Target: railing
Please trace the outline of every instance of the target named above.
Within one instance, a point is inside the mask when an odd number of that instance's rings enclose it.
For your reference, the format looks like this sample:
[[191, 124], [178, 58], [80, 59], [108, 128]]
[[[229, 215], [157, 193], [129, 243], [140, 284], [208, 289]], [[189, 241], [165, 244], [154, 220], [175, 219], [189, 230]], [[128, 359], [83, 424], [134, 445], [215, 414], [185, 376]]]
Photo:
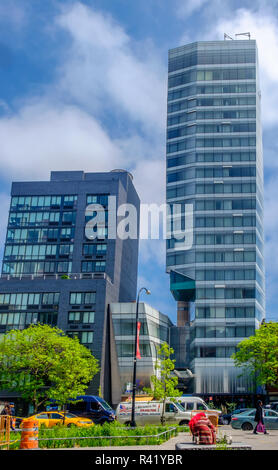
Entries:
[[11, 436], [10, 431], [11, 433], [11, 424], [14, 424], [15, 421], [15, 417], [7, 415], [3, 415], [1, 416], [0, 417], [0, 450], [4, 449], [5, 447], [8, 451], [10, 446], [10, 445], [14, 443], [19, 441], [19, 439], [13, 440], [11, 440]]
[[[64, 437], [43, 437], [38, 439], [38, 442], [49, 441], [73, 441], [73, 447], [75, 441], [84, 440], [101, 440], [105, 439], [109, 441], [109, 446], [113, 446], [112, 445], [113, 440], [118, 439], [122, 441], [130, 439], [146, 439], [146, 445], [148, 445], [150, 439], [157, 439], [165, 435], [165, 441], [178, 434], [178, 427], [171, 427], [157, 434], [145, 435], [131, 435], [97, 436], [78, 436], [70, 437], [72, 436]], [[19, 441], [20, 438], [16, 440], [10, 441], [10, 422], [11, 421], [7, 420], [5, 429], [6, 433], [0, 433], [0, 449], [1, 451], [1, 445], [6, 446], [7, 450], [14, 443]], [[118, 428], [118, 429], [131, 430], [138, 429], [136, 428], [128, 427]], [[23, 429], [15, 429], [12, 433], [21, 433]], [[44, 429], [44, 431], [51, 431], [51, 427], [47, 429]], [[0, 417], [0, 422], [4, 422], [3, 417]], [[2, 442], [1, 440], [2, 435]]]
[[[160, 433], [152, 435], [132, 435], [122, 436], [124, 435], [116, 436], [88, 436], [66, 437], [57, 437], [53, 438], [49, 437], [43, 438], [39, 438], [38, 441], [47, 441], [51, 440], [55, 441], [60, 440], [71, 440], [76, 441], [74, 440], [99, 439], [104, 439], [109, 440], [109, 445], [112, 446], [112, 441], [115, 439], [119, 439], [123, 440], [128, 439], [146, 439], [146, 445], [148, 445], [149, 438], [150, 439], [154, 438], [158, 439], [160, 437], [165, 435], [165, 440], [167, 439], [166, 436], [169, 434], [168, 440], [172, 437], [172, 434], [176, 435], [177, 431], [177, 427], [172, 427]], [[128, 427], [130, 428], [122, 428], [126, 430], [129, 429], [138, 429], [136, 428]]]
[[10, 416], [0, 416], [0, 450], [3, 446], [7, 447], [7, 450], [9, 448], [10, 440]]
[[11, 281], [30, 280], [63, 280], [68, 279], [72, 280], [89, 279], [107, 279], [111, 284], [111, 279], [106, 273], [102, 272], [96, 272], [94, 273], [74, 273], [62, 274], [64, 273], [58, 274], [57, 273], [51, 274], [12, 274], [1, 274], [0, 279]]

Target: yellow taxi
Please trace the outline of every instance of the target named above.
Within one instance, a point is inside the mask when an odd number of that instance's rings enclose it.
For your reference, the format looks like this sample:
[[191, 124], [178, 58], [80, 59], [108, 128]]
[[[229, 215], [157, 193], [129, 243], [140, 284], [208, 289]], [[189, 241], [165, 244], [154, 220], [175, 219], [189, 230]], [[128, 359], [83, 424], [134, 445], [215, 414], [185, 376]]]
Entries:
[[75, 427], [73, 426], [82, 427], [88, 427], [94, 425], [93, 421], [87, 418], [79, 417], [73, 414], [68, 412], [58, 411], [52, 411], [48, 412], [42, 412], [29, 417], [22, 420], [20, 427], [22, 427], [24, 421], [28, 419], [38, 419], [39, 425], [43, 425], [48, 428], [53, 427], [57, 425], [64, 425], [68, 427]]

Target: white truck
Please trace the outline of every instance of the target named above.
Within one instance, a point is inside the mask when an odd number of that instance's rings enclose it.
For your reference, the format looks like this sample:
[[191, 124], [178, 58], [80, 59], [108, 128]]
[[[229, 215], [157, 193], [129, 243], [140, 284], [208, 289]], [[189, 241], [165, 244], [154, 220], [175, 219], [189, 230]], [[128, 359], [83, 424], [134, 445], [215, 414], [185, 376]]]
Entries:
[[[163, 403], [156, 401], [149, 401], [145, 402], [141, 401], [135, 401], [135, 420], [137, 425], [142, 425], [149, 424], [160, 425], [163, 407]], [[164, 416], [166, 424], [176, 424], [183, 425], [188, 423], [188, 414], [178, 402], [168, 400], [165, 404], [165, 409]], [[129, 425], [131, 421], [132, 402], [122, 402], [118, 404], [116, 411], [116, 419], [122, 424]]]

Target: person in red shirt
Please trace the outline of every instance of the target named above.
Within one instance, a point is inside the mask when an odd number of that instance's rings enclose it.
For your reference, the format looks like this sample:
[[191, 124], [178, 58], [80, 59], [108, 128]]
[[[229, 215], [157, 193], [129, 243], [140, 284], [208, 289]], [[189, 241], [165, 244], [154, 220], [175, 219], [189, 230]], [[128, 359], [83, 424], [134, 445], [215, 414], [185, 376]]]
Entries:
[[212, 445], [216, 443], [216, 429], [203, 412], [197, 414], [190, 420], [189, 425], [191, 431], [195, 442], [197, 441], [198, 444], [207, 445]]

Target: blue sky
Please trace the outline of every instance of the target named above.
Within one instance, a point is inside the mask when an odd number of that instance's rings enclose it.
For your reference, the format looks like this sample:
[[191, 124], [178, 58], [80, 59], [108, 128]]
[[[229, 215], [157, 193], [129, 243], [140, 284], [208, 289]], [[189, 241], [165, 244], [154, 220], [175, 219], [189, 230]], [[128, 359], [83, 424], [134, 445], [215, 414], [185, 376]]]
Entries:
[[[131, 171], [142, 203], [163, 203], [165, 199], [165, 141], [167, 58], [168, 49], [193, 41], [223, 39], [224, 32], [233, 37], [237, 33], [249, 31], [258, 42], [262, 96], [262, 113], [265, 168], [265, 235], [267, 319], [278, 320], [277, 306], [278, 254], [277, 181], [278, 173], [277, 144], [278, 122], [278, 2], [263, 0], [139, 0], [98, 0], [70, 1], [6, 0], [0, 4], [0, 166], [2, 222], [0, 228], [0, 243], [3, 248], [7, 217], [11, 181], [48, 179], [50, 170], [63, 170], [108, 171], [114, 168], [125, 168]], [[152, 293], [147, 302], [176, 319], [176, 305], [170, 294], [168, 277], [165, 273], [165, 242], [153, 240], [140, 242], [139, 284], [150, 288]]]

